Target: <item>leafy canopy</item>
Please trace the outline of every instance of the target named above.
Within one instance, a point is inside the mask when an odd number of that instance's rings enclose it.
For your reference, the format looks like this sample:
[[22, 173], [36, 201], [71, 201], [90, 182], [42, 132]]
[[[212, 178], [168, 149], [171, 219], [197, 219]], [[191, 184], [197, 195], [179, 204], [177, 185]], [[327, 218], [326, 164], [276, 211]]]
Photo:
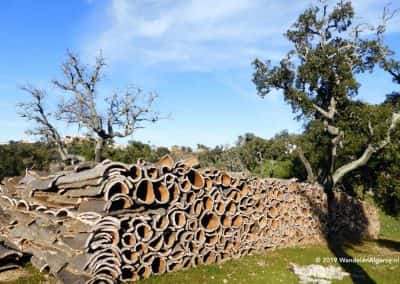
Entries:
[[372, 71], [374, 67], [380, 60], [380, 50], [381, 44], [379, 38], [366, 39], [360, 37], [362, 31], [373, 28], [365, 25], [353, 25], [354, 11], [350, 2], [341, 1], [330, 12], [326, 5], [309, 8], [298, 18], [291, 29], [287, 31], [285, 35], [293, 47], [280, 62], [277, 66], [271, 66], [271, 61], [261, 61], [257, 58], [253, 63], [255, 70], [253, 81], [257, 88], [258, 94], [263, 97], [273, 89], [283, 90], [284, 100], [292, 106], [293, 111], [299, 114], [298, 118], [320, 116], [316, 109], [318, 107], [324, 109], [328, 108], [332, 97], [334, 97], [339, 107], [357, 94], [360, 85], [357, 81], [356, 75], [368, 71]]

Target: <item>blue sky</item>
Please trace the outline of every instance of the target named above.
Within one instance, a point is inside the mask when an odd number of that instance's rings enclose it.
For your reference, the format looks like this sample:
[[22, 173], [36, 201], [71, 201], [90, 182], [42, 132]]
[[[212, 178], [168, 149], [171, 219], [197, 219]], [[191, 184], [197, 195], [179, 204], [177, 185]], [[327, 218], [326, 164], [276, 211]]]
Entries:
[[[130, 83], [149, 91], [155, 91], [160, 95], [155, 108], [164, 113], [171, 113], [171, 119], [165, 120], [139, 131], [131, 138], [156, 145], [184, 145], [195, 146], [198, 142], [209, 146], [234, 143], [238, 135], [250, 132], [267, 138], [286, 128], [293, 132], [301, 132], [301, 124], [293, 120], [294, 116], [277, 91], [264, 99], [259, 98], [251, 81], [252, 70], [251, 61], [255, 58], [278, 60], [289, 48], [282, 34], [293, 22], [301, 11], [308, 7], [312, 1], [273, 0], [173, 0], [143, 0], [87, 1], [16, 0], [1, 2], [0, 57], [0, 141], [34, 139], [24, 133], [30, 124], [16, 115], [15, 103], [28, 99], [27, 95], [18, 90], [18, 85], [29, 82], [49, 91], [48, 106], [55, 105], [61, 94], [49, 84], [51, 79], [60, 77], [60, 65], [64, 59], [67, 47], [77, 52], [85, 62], [92, 63], [97, 52], [101, 49], [108, 62], [105, 79], [102, 83], [99, 96], [107, 96], [113, 91], [122, 89]], [[376, 72], [373, 80], [367, 75], [361, 77], [360, 98], [373, 103], [378, 103], [383, 100], [385, 94], [398, 89], [384, 72]], [[385, 2], [378, 0], [353, 0], [359, 21], [377, 22]], [[395, 50], [399, 50], [400, 15], [391, 22], [386, 42]], [[74, 133], [75, 129], [58, 123], [64, 135]]]

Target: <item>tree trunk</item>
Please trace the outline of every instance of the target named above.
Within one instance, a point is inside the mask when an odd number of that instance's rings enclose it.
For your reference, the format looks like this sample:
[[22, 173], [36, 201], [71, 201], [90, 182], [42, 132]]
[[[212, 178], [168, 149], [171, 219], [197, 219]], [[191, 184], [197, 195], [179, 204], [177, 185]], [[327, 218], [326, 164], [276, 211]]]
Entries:
[[335, 222], [334, 213], [335, 198], [334, 195], [334, 186], [333, 179], [331, 175], [328, 175], [323, 185], [324, 191], [326, 193], [327, 199], [327, 207], [328, 211], [327, 218], [328, 218], [327, 223], [327, 229], [328, 227], [327, 236], [329, 238], [334, 237], [331, 233], [330, 228], [332, 228], [332, 224]]
[[310, 163], [305, 156], [303, 151], [301, 147], [298, 147], [297, 151], [298, 155], [298, 156], [306, 170], [307, 174], [307, 182], [312, 183], [316, 181], [315, 176], [312, 167]]
[[103, 159], [103, 149], [105, 145], [105, 139], [100, 137], [99, 137], [96, 142], [95, 151], [95, 161], [96, 163], [100, 163]]
[[63, 163], [64, 162], [68, 159], [68, 154], [66, 150], [61, 143], [62, 142], [57, 141], [56, 143], [57, 149], [58, 152]]

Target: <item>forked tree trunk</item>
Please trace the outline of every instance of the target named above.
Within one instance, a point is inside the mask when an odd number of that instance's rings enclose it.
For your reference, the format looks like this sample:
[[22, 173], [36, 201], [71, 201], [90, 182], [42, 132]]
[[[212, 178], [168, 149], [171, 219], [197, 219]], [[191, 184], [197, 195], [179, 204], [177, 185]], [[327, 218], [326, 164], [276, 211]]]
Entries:
[[311, 164], [305, 156], [303, 151], [301, 147], [298, 147], [297, 149], [297, 153], [299, 158], [306, 170], [307, 176], [307, 182], [312, 183], [314, 183], [316, 180]]
[[61, 142], [56, 141], [57, 152], [58, 152], [62, 161], [63, 162], [67, 161], [68, 157], [68, 154], [66, 150], [61, 143]]
[[96, 142], [95, 151], [95, 161], [96, 163], [100, 163], [103, 159], [103, 151], [105, 144], [105, 139], [100, 137], [99, 137]]

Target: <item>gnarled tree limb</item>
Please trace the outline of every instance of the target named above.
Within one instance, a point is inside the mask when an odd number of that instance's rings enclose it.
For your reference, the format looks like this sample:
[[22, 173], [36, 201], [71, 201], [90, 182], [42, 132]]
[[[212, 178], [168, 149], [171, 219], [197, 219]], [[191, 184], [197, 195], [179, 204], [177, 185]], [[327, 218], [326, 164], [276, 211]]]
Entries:
[[77, 161], [82, 161], [85, 159], [82, 157], [77, 155], [73, 155], [69, 154], [63, 142], [62, 141], [61, 136], [57, 130], [50, 121], [49, 118], [51, 114], [46, 112], [43, 101], [47, 95], [45, 91], [28, 84], [21, 87], [21, 90], [28, 92], [32, 97], [34, 101], [20, 103], [17, 105], [18, 109], [18, 114], [22, 117], [28, 120], [36, 122], [39, 126], [35, 129], [29, 130], [28, 133], [35, 135], [41, 136], [50, 142], [55, 144], [60, 157], [63, 162], [70, 161], [74, 163]]
[[301, 147], [297, 146], [296, 147], [296, 151], [298, 155], [299, 158], [303, 164], [306, 170], [307, 174], [307, 181], [311, 183], [315, 182], [316, 180], [311, 164], [305, 156], [303, 151]]
[[333, 177], [333, 183], [336, 184], [348, 173], [366, 164], [374, 153], [382, 149], [391, 143], [391, 135], [392, 133], [400, 123], [400, 113], [394, 112], [392, 116], [391, 122], [386, 134], [386, 137], [382, 140], [376, 145], [370, 143], [364, 151], [363, 153], [358, 159], [351, 162], [340, 167], [334, 172]]

